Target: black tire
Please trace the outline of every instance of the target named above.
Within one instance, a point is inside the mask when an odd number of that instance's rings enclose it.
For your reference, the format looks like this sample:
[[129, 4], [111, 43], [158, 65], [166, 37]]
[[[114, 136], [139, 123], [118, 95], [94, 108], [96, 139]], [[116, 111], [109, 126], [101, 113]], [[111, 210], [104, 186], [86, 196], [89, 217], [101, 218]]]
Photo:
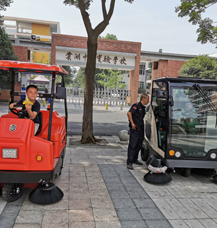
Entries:
[[141, 151], [141, 158], [143, 161], [147, 161], [149, 157], [149, 152], [147, 144], [143, 144]]
[[189, 168], [184, 168], [182, 171], [182, 176], [187, 177], [189, 177], [191, 174], [191, 169]]
[[21, 183], [12, 183], [8, 184], [5, 184], [3, 188], [2, 189], [2, 198], [8, 202], [12, 202], [15, 201], [21, 197], [24, 190], [23, 184]]

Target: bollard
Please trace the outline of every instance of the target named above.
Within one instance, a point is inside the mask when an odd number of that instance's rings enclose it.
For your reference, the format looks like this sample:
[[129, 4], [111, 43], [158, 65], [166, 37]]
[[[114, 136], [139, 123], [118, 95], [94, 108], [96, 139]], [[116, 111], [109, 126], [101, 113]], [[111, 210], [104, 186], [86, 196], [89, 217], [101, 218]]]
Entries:
[[45, 100], [43, 100], [43, 106], [45, 106]]
[[108, 107], [108, 103], [107, 102], [105, 108], [107, 111]]
[[120, 105], [120, 110], [123, 110], [123, 104]]

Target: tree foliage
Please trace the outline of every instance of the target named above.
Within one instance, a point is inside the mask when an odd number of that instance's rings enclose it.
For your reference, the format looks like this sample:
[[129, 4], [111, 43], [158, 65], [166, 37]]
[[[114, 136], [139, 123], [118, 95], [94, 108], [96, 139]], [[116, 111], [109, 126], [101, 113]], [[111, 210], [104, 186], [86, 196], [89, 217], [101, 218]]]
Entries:
[[205, 79], [217, 79], [217, 60], [215, 59], [211, 59], [210, 57], [206, 56], [199, 56], [198, 58], [194, 58], [184, 64], [181, 69], [179, 73], [181, 76], [192, 77], [200, 78]]
[[85, 80], [85, 68], [80, 68], [78, 71], [76, 78], [73, 80], [73, 85], [76, 86], [77, 86], [83, 89], [84, 88]]
[[104, 69], [100, 74], [99, 72], [96, 76], [101, 78], [101, 80], [98, 80], [98, 83], [102, 85], [104, 87], [106, 87], [110, 89], [115, 89], [116, 91], [119, 87], [119, 89], [123, 89], [127, 86], [123, 83], [121, 83], [121, 79], [122, 80], [124, 75], [122, 73], [120, 70], [112, 70], [108, 69], [106, 73]]
[[194, 25], [199, 25], [199, 27], [197, 30], [198, 36], [197, 41], [202, 43], [203, 44], [208, 43], [206, 42], [215, 43], [217, 42], [217, 26], [213, 25], [213, 20], [209, 18], [202, 18], [202, 14], [210, 7], [217, 3], [217, 0], [181, 0], [181, 5], [177, 7], [176, 7], [175, 11], [178, 12], [178, 16], [181, 17], [189, 16], [189, 20], [188, 21]]
[[[12, 2], [13, 4], [13, 1], [11, 0], [0, 0], [0, 12], [3, 11], [7, 10], [6, 9], [6, 7], [9, 7]], [[3, 21], [3, 17], [0, 13], [0, 25], [1, 25]]]
[[116, 35], [111, 34], [107, 33], [107, 35], [105, 37], [101, 36], [98, 37], [101, 39], [107, 39], [114, 40], [118, 40], [116, 36]]
[[[5, 32], [3, 28], [2, 29], [0, 25], [0, 56], [0, 60], [17, 60], [17, 58], [14, 53], [11, 42], [8, 37], [8, 36]], [[10, 83], [10, 79], [9, 74], [7, 71], [0, 70], [1, 84], [8, 84]]]

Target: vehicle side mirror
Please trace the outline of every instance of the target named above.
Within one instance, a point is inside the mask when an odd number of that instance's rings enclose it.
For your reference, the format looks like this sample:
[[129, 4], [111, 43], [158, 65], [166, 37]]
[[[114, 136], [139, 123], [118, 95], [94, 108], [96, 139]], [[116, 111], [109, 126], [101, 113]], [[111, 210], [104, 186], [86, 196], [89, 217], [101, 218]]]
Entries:
[[168, 97], [168, 92], [164, 90], [156, 90], [156, 98], [161, 99], [167, 99]]
[[55, 98], [60, 99], [66, 99], [66, 88], [64, 87], [56, 87], [56, 91]]

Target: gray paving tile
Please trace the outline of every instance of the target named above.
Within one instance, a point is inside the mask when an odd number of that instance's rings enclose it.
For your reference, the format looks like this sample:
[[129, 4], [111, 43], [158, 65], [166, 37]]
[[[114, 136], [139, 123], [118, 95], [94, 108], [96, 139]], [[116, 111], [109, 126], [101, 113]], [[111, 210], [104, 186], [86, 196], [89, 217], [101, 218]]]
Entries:
[[106, 164], [108, 165], [104, 164], [99, 164], [99, 167], [100, 171], [105, 171], [103, 172], [108, 171], [114, 171], [114, 169], [112, 165]]
[[74, 222], [92, 222], [94, 221], [93, 214], [92, 210], [90, 209], [88, 210], [69, 210], [69, 224], [72, 224]]
[[112, 201], [114, 205], [114, 208], [136, 208], [136, 207], [133, 201], [131, 200], [133, 199], [127, 199], [113, 198]]
[[127, 191], [130, 197], [130, 198], [135, 199], [142, 199], [149, 198], [149, 197], [145, 191], [143, 190], [139, 191], [135, 190], [129, 190]]
[[168, 220], [172, 226], [174, 228], [189, 228], [189, 226], [183, 221], [185, 220], [174, 220], [170, 219], [172, 220]]
[[110, 199], [109, 193], [108, 193], [106, 189], [106, 191], [96, 190], [90, 190], [89, 192], [91, 200], [92, 198], [103, 199]]
[[185, 222], [188, 226], [188, 227], [193, 228], [203, 228], [205, 227], [201, 224], [199, 220], [193, 219], [195, 220], [188, 219], [190, 220], [184, 220]]
[[56, 211], [45, 211], [44, 214], [43, 218], [42, 225], [56, 224], [68, 224], [68, 210], [60, 210]]
[[120, 179], [117, 177], [105, 178], [104, 176], [104, 182], [107, 184], [113, 184], [118, 183], [116, 184], [121, 183]]
[[93, 208], [104, 209], [114, 209], [114, 206], [110, 198], [105, 198], [107, 199], [103, 198], [92, 198], [91, 200], [91, 204]]
[[38, 224], [36, 223], [41, 224], [43, 216], [43, 211], [20, 211], [20, 212], [17, 217], [16, 222], [17, 223], [24, 223], [28, 224], [31, 223], [36, 224]]
[[120, 222], [118, 221], [96, 221], [96, 228], [122, 228]]
[[136, 208], [117, 208], [116, 210], [118, 217], [120, 221], [122, 220], [126, 220], [124, 221], [129, 220], [134, 221], [143, 220], [140, 214]]
[[132, 191], [130, 190], [135, 191], [144, 191], [144, 190], [141, 185], [137, 182], [138, 183], [131, 184], [133, 183], [124, 184], [124, 188], [125, 187], [127, 191]]
[[133, 201], [134, 203], [137, 208], [147, 208], [151, 207], [152, 208], [156, 208], [156, 204], [153, 202], [154, 201], [148, 198], [144, 199], [133, 199]]
[[70, 226], [68, 224], [64, 223], [57, 223], [53, 224], [42, 224], [41, 228], [58, 228], [56, 227], [61, 228], [67, 228]]
[[113, 190], [111, 191], [109, 191], [110, 197], [113, 198], [125, 199], [130, 198], [130, 197], [127, 191], [123, 191]]
[[195, 218], [200, 219], [204, 219], [209, 218], [209, 216], [201, 210], [201, 208], [196, 205], [192, 200], [188, 199], [179, 199], [179, 200], [183, 205], [184, 207], [188, 207], [187, 208], [191, 213], [191, 214], [195, 216]]
[[198, 206], [196, 207], [202, 208], [200, 209], [210, 217], [214, 219], [217, 219], [217, 211], [210, 206], [209, 205], [205, 200], [201, 199], [192, 199], [192, 202]]
[[12, 227], [15, 228], [41, 228], [41, 224], [32, 224], [28, 223], [30, 224], [16, 224]]
[[167, 201], [162, 198], [158, 199], [155, 199], [153, 200], [159, 209], [164, 215], [167, 219], [180, 219], [180, 217], [178, 213], [167, 203]]
[[[71, 222], [67, 228], [97, 228], [95, 226], [95, 222]], [[58, 228], [60, 227], [56, 226], [55, 228], [57, 227]]]
[[141, 215], [144, 220], [152, 220], [150, 219], [160, 220], [165, 219], [165, 218], [161, 211], [157, 208], [138, 208], [138, 212], [139, 211]]
[[21, 209], [23, 211], [30, 211], [32, 210], [39, 211], [37, 210], [42, 211], [44, 210], [44, 205], [40, 205], [34, 204], [29, 201], [25, 200], [27, 201], [24, 201], [22, 206]]
[[46, 205], [44, 205], [44, 210], [68, 210], [69, 206], [68, 208], [68, 200], [69, 199], [65, 200], [64, 199], [54, 204]]
[[146, 223], [144, 221], [140, 220], [138, 221], [120, 221], [121, 223], [122, 228], [147, 228]]
[[200, 223], [206, 228], [217, 227], [217, 223], [212, 219], [199, 219]]
[[176, 213], [177, 214], [183, 219], [193, 219], [195, 218], [194, 215], [191, 214], [189, 210], [182, 205], [177, 199], [166, 199], [166, 201], [172, 208]]
[[145, 221], [148, 228], [173, 228], [171, 224], [170, 225], [169, 221], [165, 220], [147, 220]]
[[109, 192], [110, 191], [114, 190], [125, 191], [126, 190], [123, 184], [121, 183], [116, 183], [112, 184], [106, 184], [106, 186]]
[[93, 208], [93, 212], [95, 221], [109, 220], [112, 221], [110, 220], [114, 220], [118, 221], [118, 218], [115, 210], [113, 209], [103, 209]]
[[69, 203], [68, 201], [69, 206], [69, 210], [86, 210], [91, 209], [91, 203], [90, 199], [69, 199]]

